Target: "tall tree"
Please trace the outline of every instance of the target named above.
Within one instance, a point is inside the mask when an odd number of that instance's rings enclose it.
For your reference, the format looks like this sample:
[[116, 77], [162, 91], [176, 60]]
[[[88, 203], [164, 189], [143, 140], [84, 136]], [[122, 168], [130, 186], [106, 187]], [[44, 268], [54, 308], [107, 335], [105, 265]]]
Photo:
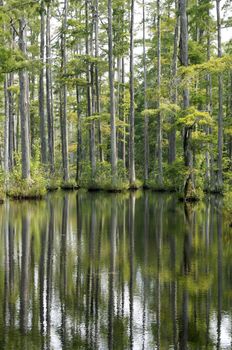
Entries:
[[113, 40], [112, 17], [112, 0], [108, 0], [108, 50], [109, 72], [109, 76], [110, 98], [110, 116], [111, 138], [111, 164], [112, 178], [113, 182], [115, 182], [117, 174], [117, 159], [116, 136], [116, 132], [115, 109], [115, 103], [114, 80], [114, 74], [113, 51]]
[[64, 3], [62, 23], [61, 46], [61, 70], [63, 81], [62, 80], [61, 99], [62, 99], [61, 104], [61, 128], [62, 146], [63, 168], [63, 177], [64, 181], [69, 181], [69, 167], [68, 150], [68, 146], [67, 113], [67, 84], [66, 80], [67, 64], [67, 45], [66, 38], [67, 26], [68, 4], [68, 0], [65, 0]]
[[5, 106], [5, 116], [4, 135], [4, 170], [7, 175], [9, 171], [9, 107], [8, 90], [8, 82], [7, 75], [4, 82], [4, 88]]
[[134, 124], [135, 115], [134, 104], [134, 0], [131, 0], [131, 8], [130, 29], [130, 105], [129, 126], [129, 177], [130, 185], [134, 184], [136, 179], [135, 174], [135, 148], [134, 139], [135, 135]]
[[[21, 128], [21, 143], [22, 165], [22, 178], [28, 180], [30, 179], [30, 151], [29, 146], [30, 148], [29, 131], [29, 84], [28, 73], [26, 68], [22, 68], [19, 72], [20, 97], [20, 106]], [[25, 58], [26, 58], [27, 54], [27, 25], [24, 15], [19, 20], [19, 48]]]
[[158, 163], [158, 177], [157, 175], [158, 184], [161, 188], [163, 185], [163, 170], [162, 149], [162, 144], [163, 140], [162, 129], [162, 114], [160, 111], [160, 106], [161, 84], [161, 23], [160, 4], [160, 0], [157, 0], [157, 90], [158, 96], [157, 105], [158, 111], [157, 132], [157, 141]]
[[[94, 17], [95, 37], [95, 57], [97, 61], [99, 57], [99, 4], [98, 0], [95, 0], [95, 10]], [[98, 60], [95, 64], [95, 80], [96, 100], [96, 112], [98, 116], [99, 116], [101, 111], [100, 96], [100, 90], [99, 75]], [[102, 146], [102, 137], [101, 122], [100, 118], [99, 118], [98, 127], [98, 138], [99, 150], [100, 162], [104, 162], [104, 154]]]
[[[220, 72], [218, 79], [218, 173], [217, 186], [217, 190], [221, 191], [222, 190], [223, 182], [223, 82], [222, 75]], [[217, 30], [218, 48], [217, 46], [218, 52], [218, 57], [221, 58], [222, 56], [221, 33], [221, 12], [220, 5], [221, 7], [221, 2], [220, 0], [216, 0], [217, 22]]]
[[[193, 179], [193, 173], [192, 175], [193, 167], [193, 159], [191, 145], [191, 140], [192, 126], [184, 126], [183, 137], [184, 161], [187, 170], [188, 168], [188, 173], [187, 178], [185, 182], [185, 197], [187, 198], [189, 194], [192, 190], [194, 186]], [[182, 66], [187, 67], [188, 65], [188, 31], [187, 12], [186, 7], [187, 3], [186, 0], [179, 0], [180, 27], [180, 61]], [[186, 85], [183, 89], [183, 106], [186, 111], [189, 107], [189, 89]]]
[[51, 0], [47, 1], [46, 14], [46, 98], [47, 118], [48, 140], [48, 158], [49, 162], [50, 174], [53, 174], [55, 169], [54, 162], [54, 135], [53, 100], [52, 82], [51, 65], [51, 39], [50, 20], [51, 12], [50, 8], [51, 4]]
[[46, 148], [46, 139], [45, 108], [44, 104], [45, 100], [44, 95], [44, 59], [45, 37], [45, 13], [44, 2], [45, 1], [41, 0], [40, 13], [40, 61], [41, 67], [39, 79], [39, 102], [40, 124], [40, 128], [41, 150], [41, 161], [45, 164], [47, 159]]
[[[146, 9], [145, 0], [143, 0], [143, 69], [144, 89], [144, 107], [145, 111], [148, 107], [147, 98], [147, 77], [146, 56]], [[149, 120], [147, 115], [145, 115], [144, 122], [144, 179], [145, 183], [148, 179], [149, 175], [149, 143], [148, 124]]]
[[[176, 85], [174, 81], [176, 77], [177, 71], [178, 50], [179, 28], [179, 21], [178, 6], [178, 2], [179, 1], [175, 0], [175, 5], [176, 19], [174, 34], [173, 56], [172, 60], [171, 77], [172, 80], [171, 85], [171, 99], [172, 103], [177, 104], [177, 89]], [[168, 162], [171, 164], [175, 161], [176, 157], [176, 132], [174, 124], [175, 122], [172, 117], [171, 119], [171, 130], [169, 133], [168, 138], [169, 142], [168, 155]]]

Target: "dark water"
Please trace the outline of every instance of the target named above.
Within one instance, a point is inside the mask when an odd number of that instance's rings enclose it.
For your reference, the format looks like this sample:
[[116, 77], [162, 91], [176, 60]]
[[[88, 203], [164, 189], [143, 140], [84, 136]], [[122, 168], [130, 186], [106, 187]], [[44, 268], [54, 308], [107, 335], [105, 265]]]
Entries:
[[35, 203], [9, 202], [0, 207], [1, 238], [0, 251], [0, 349], [122, 349], [232, 349], [232, 320], [231, 316], [232, 296], [232, 247], [229, 230], [223, 222], [221, 206], [219, 199], [212, 198], [192, 208], [179, 203], [175, 196], [150, 193], [136, 193], [117, 195], [79, 193], [59, 193], [49, 196], [47, 200]]

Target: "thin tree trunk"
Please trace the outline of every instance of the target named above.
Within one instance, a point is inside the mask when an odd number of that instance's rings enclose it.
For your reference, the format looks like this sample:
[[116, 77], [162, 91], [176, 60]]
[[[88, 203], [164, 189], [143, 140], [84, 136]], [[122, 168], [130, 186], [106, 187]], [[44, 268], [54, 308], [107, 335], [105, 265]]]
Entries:
[[67, 19], [68, 4], [68, 0], [65, 0], [64, 5], [63, 14], [62, 33], [61, 42], [62, 64], [61, 68], [62, 70], [62, 74], [64, 79], [62, 87], [62, 108], [61, 112], [62, 118], [61, 129], [61, 133], [63, 140], [62, 144], [63, 148], [62, 154], [63, 156], [63, 177], [64, 181], [68, 181], [69, 179], [69, 171], [68, 148], [68, 142], [67, 119], [67, 84], [65, 80], [66, 78], [67, 53], [66, 41]]
[[[145, 0], [143, 0], [143, 63], [144, 83], [144, 107], [145, 111], [148, 107], [147, 98], [147, 77], [146, 56], [146, 15]], [[149, 135], [148, 130], [149, 120], [147, 116], [145, 114], [144, 125], [144, 179], [145, 183], [148, 179], [149, 175]]]
[[114, 82], [114, 76], [113, 57], [112, 24], [112, 0], [108, 0], [108, 48], [109, 70], [109, 74], [110, 96], [110, 115], [111, 137], [111, 162], [112, 178], [113, 182], [115, 182], [117, 174], [117, 157], [116, 136], [116, 132], [115, 111], [115, 103]]
[[[94, 178], [96, 170], [95, 153], [95, 122], [91, 121], [90, 125], [89, 136], [89, 154], [91, 166], [91, 175], [92, 179]], [[88, 61], [87, 64], [86, 76], [87, 84], [87, 116], [92, 116], [93, 114], [93, 109], [92, 111], [93, 106], [92, 101], [92, 90], [93, 86], [92, 81], [92, 67]], [[89, 34], [88, 34], [90, 29], [89, 26], [89, 4], [88, 0], [86, 0], [85, 3], [85, 20], [86, 38], [85, 45], [87, 60], [90, 53], [90, 47]], [[92, 44], [91, 42], [91, 46], [92, 48]]]
[[50, 30], [50, 4], [49, 1], [47, 6], [46, 27], [46, 94], [47, 110], [47, 114], [48, 136], [48, 157], [50, 170], [50, 174], [53, 174], [55, 170], [54, 161], [54, 123], [53, 118], [54, 120], [53, 113], [53, 100], [52, 85], [51, 62], [51, 40], [50, 35], [51, 37]]
[[[179, 29], [179, 22], [178, 5], [178, 1], [176, 0], [175, 3], [176, 16], [176, 20], [174, 36], [174, 47], [173, 52], [172, 67], [171, 71], [172, 77], [172, 79], [175, 79], [177, 72], [178, 49]], [[168, 153], [168, 160], [169, 164], [171, 164], [175, 161], [176, 157], [176, 132], [173, 118], [171, 118], [171, 124], [172, 129], [169, 134], [168, 137], [169, 144]], [[177, 88], [175, 85], [175, 81], [174, 84], [172, 82], [171, 99], [173, 104], [177, 104]]]
[[[91, 161], [92, 179], [94, 179], [96, 172], [96, 147], [95, 134], [96, 124], [94, 118], [92, 121], [91, 119], [90, 132], [90, 155]], [[91, 63], [90, 68], [91, 85], [91, 89], [92, 101], [91, 100], [92, 106], [92, 114], [90, 115], [94, 116], [96, 111], [96, 103], [95, 86], [95, 80], [94, 63]], [[91, 30], [90, 41], [90, 54], [92, 58], [94, 56], [93, 47], [93, 43], [94, 39], [93, 37], [94, 33], [93, 33], [95, 25], [94, 13], [93, 9], [92, 14]], [[94, 10], [94, 7], [92, 2], [91, 5]]]
[[[222, 75], [220, 72], [218, 79], [218, 173], [217, 186], [217, 190], [221, 191], [222, 190], [223, 182], [223, 82]], [[216, 0], [217, 20], [217, 27], [218, 49], [218, 57], [221, 58], [222, 56], [221, 35], [221, 25], [220, 4], [221, 4], [220, 0]]]
[[43, 164], [45, 164], [47, 160], [46, 148], [46, 133], [45, 116], [44, 95], [44, 59], [45, 37], [45, 20], [44, 16], [45, 14], [44, 1], [42, 0], [41, 3], [41, 7], [40, 12], [41, 10], [40, 21], [41, 21], [40, 26], [41, 30], [40, 45], [40, 61], [41, 67], [39, 79], [39, 103], [40, 125], [40, 131], [41, 151], [41, 160]]
[[80, 89], [78, 85], [76, 85], [76, 92], [77, 110], [77, 154], [76, 173], [76, 181], [79, 181], [81, 176], [81, 162], [83, 157], [82, 152], [82, 127], [81, 108], [80, 106], [81, 102]]
[[[95, 65], [95, 84], [96, 104], [96, 112], [98, 116], [100, 116], [101, 111], [100, 98], [100, 92], [99, 75], [98, 62], [96, 62]], [[98, 0], [95, 0], [95, 58], [98, 59], [99, 55], [99, 19]], [[100, 162], [104, 162], [104, 155], [102, 145], [102, 137], [101, 122], [100, 118], [99, 118], [98, 125], [98, 137]]]
[[[8, 82], [8, 76], [6, 73], [4, 83], [4, 110], [5, 114], [4, 127], [4, 170], [6, 174], [6, 176], [8, 176], [9, 168], [9, 105]], [[3, 0], [0, 0], [0, 6], [2, 7], [4, 5]], [[5, 29], [5, 25], [4, 24], [1, 28], [3, 31], [4, 33]]]
[[123, 107], [122, 107], [123, 125], [124, 123], [123, 131], [122, 148], [122, 158], [124, 167], [126, 167], [126, 129], [125, 125], [126, 121], [125, 112], [124, 104], [125, 100], [125, 61], [123, 56], [122, 59], [122, 103]]
[[11, 90], [9, 88], [13, 85], [14, 79], [14, 74], [12, 73], [9, 74], [8, 88], [8, 92], [9, 110], [9, 170], [12, 170], [14, 165], [14, 153], [15, 149], [14, 134], [14, 103], [13, 94]]
[[[35, 115], [35, 111], [33, 108], [30, 112], [29, 129], [30, 147], [30, 152], [32, 159], [35, 155], [35, 151], [34, 147], [36, 135], [36, 126]], [[32, 71], [31, 74], [29, 72], [29, 78], [30, 96], [30, 101], [33, 103], [35, 100], [35, 76]], [[33, 42], [33, 40], [30, 41]]]
[[[160, 107], [161, 82], [161, 25], [160, 4], [160, 0], [157, 0], [157, 83], [158, 95], [157, 108], [159, 109]], [[163, 139], [162, 130], [162, 114], [159, 110], [158, 114], [157, 136], [158, 166], [158, 174], [157, 181], [158, 179], [158, 184], [161, 188], [163, 185], [163, 174], [162, 153], [162, 143]]]
[[[22, 178], [28, 180], [30, 177], [30, 153], [29, 146], [30, 148], [29, 131], [29, 84], [28, 73], [25, 67], [19, 71], [20, 98], [20, 105], [21, 127], [21, 142], [22, 164]], [[27, 42], [26, 27], [26, 22], [23, 16], [19, 21], [19, 49], [25, 57], [27, 53], [26, 40]]]
[[5, 113], [4, 132], [4, 170], [6, 174], [7, 175], [9, 171], [9, 108], [8, 89], [8, 79], [7, 74], [4, 83], [4, 88], [5, 106]]
[[130, 33], [130, 118], [129, 123], [130, 127], [129, 136], [129, 177], [130, 185], [134, 184], [136, 179], [135, 176], [135, 161], [134, 146], [135, 148], [134, 141], [134, 113], [135, 115], [134, 106], [134, 0], [131, 0], [131, 12]]
[[[206, 152], [206, 189], [214, 188], [214, 183], [213, 185], [214, 180], [213, 165], [213, 153], [212, 144], [208, 144], [209, 149]], [[210, 73], [208, 74], [207, 75], [207, 96], [208, 100], [207, 109], [210, 115], [212, 115], [212, 78]], [[210, 58], [210, 47], [211, 43], [210, 38], [210, 33], [208, 33], [207, 36], [207, 59], [209, 62]], [[212, 133], [211, 127], [207, 127], [207, 133], [210, 134]]]

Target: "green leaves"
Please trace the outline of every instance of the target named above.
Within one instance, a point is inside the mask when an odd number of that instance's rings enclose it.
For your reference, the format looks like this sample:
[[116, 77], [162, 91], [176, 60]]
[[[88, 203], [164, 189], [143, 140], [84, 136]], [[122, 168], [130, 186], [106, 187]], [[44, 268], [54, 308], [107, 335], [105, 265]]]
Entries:
[[181, 125], [186, 126], [190, 128], [192, 128], [196, 125], [212, 125], [213, 121], [209, 113], [204, 111], [200, 111], [194, 108], [195, 107], [191, 107], [182, 113], [184, 113], [184, 116], [179, 118], [177, 122], [177, 125]]
[[141, 112], [141, 115], [145, 117], [154, 117], [161, 113], [164, 115], [174, 115], [180, 111], [180, 107], [178, 105], [170, 103], [161, 103], [160, 106], [160, 108], [154, 109], [146, 109]]
[[221, 58], [212, 58], [208, 61], [200, 64], [191, 65], [187, 67], [180, 67], [178, 72], [178, 76], [182, 78], [182, 83], [185, 84], [191, 80], [199, 78], [208, 74], [217, 74], [232, 70], [231, 69], [232, 63], [232, 55], [226, 55]]
[[4, 46], [0, 46], [0, 74], [4, 74], [24, 68], [27, 64], [28, 63], [23, 56], [20, 51], [15, 49], [16, 50], [8, 49], [8, 48]]

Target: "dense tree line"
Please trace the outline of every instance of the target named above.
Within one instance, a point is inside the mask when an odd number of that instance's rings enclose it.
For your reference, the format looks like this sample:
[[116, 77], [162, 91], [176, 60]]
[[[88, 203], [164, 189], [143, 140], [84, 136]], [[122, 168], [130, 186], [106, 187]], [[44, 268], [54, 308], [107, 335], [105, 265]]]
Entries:
[[231, 18], [226, 16], [231, 6], [229, 2], [205, 0], [157, 0], [153, 2], [112, 0], [65, 0], [61, 2], [52, 0], [30, 1], [6, 0], [0, 2], [0, 77], [1, 81], [0, 100], [1, 118], [0, 159], [4, 189], [13, 195], [31, 186], [31, 194], [39, 194], [42, 186], [53, 189], [61, 182], [62, 187], [72, 187], [77, 184], [92, 189], [102, 188], [113, 190], [143, 186], [159, 190], [174, 190], [183, 193], [186, 199], [198, 198], [200, 189], [210, 192], [221, 192], [231, 185], [232, 147], [232, 110], [231, 41], [223, 40], [223, 29], [231, 26]]

